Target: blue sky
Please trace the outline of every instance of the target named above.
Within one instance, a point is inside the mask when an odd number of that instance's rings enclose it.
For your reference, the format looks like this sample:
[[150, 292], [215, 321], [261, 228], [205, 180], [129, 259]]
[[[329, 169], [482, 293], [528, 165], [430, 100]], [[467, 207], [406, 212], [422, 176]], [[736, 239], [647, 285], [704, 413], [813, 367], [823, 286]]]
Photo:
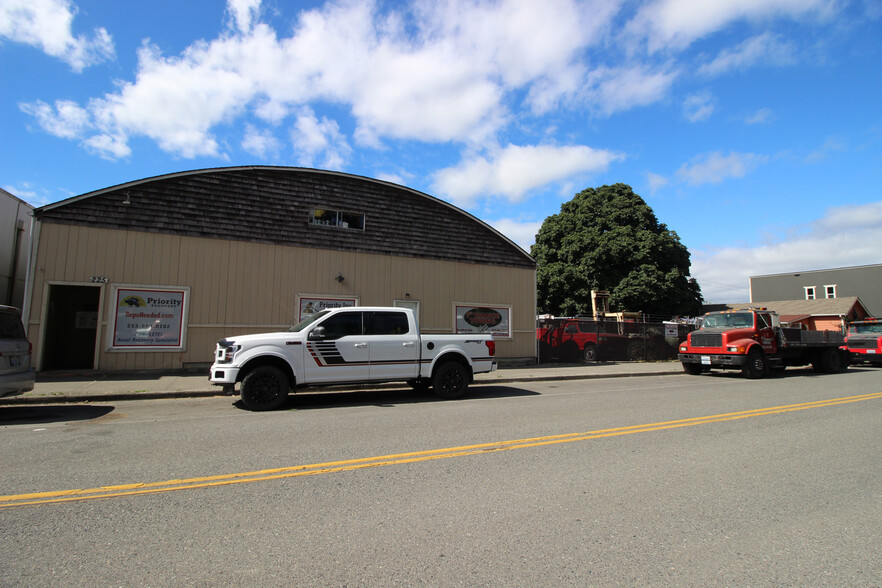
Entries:
[[492, 225], [528, 251], [541, 222], [581, 189], [619, 182], [630, 184], [691, 251], [693, 272], [708, 302], [747, 302], [749, 275], [882, 263], [882, 3], [878, 0], [471, 0], [293, 2], [280, 0], [108, 2], [79, 0], [0, 0], [0, 187], [37, 206], [128, 181], [190, 169], [242, 165], [313, 166], [393, 181], [454, 203]]

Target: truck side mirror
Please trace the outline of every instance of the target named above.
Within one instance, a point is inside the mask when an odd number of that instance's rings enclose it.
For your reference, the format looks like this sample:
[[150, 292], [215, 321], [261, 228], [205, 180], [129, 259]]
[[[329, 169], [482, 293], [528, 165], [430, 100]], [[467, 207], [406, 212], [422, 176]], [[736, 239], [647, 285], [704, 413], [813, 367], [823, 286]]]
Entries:
[[308, 337], [309, 340], [323, 340], [327, 338], [325, 326], [318, 326], [311, 331]]

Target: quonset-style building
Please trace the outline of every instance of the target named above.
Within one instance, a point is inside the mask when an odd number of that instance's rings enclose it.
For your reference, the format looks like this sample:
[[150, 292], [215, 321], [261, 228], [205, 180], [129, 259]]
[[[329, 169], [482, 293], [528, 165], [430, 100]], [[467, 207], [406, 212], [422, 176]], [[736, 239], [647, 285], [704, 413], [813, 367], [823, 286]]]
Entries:
[[535, 358], [535, 262], [527, 253], [491, 227], [462, 210], [429, 195], [388, 182], [316, 169], [251, 166], [188, 171], [144, 179], [92, 192], [35, 209], [35, 222], [24, 313], [37, 370], [174, 370], [210, 365], [216, 341], [228, 335], [282, 330], [321, 308], [346, 305], [406, 306], [415, 310], [423, 333], [491, 332], [496, 336], [498, 359]]

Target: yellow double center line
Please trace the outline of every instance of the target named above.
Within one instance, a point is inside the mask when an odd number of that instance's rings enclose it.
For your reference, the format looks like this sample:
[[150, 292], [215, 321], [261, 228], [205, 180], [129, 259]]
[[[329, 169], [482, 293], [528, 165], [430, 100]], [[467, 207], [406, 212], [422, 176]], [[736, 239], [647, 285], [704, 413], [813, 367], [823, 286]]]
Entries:
[[0, 508], [31, 506], [53, 503], [112, 498], [247, 483], [356, 470], [366, 468], [412, 463], [424, 461], [535, 447], [700, 425], [824, 407], [882, 398], [882, 392], [796, 404], [662, 422], [583, 432], [513, 440], [330, 462], [270, 469], [248, 472], [146, 483], [136, 483], [87, 489], [80, 489], [0, 496]]

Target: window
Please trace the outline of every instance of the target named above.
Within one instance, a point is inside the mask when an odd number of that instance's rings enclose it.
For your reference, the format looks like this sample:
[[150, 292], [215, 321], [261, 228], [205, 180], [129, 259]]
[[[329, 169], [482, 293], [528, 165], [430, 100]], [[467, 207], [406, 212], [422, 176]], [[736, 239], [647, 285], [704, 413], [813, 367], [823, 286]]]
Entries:
[[361, 214], [327, 209], [323, 209], [315, 208], [313, 212], [310, 223], [316, 225], [329, 226], [347, 229], [364, 230], [365, 224], [365, 215]]
[[359, 336], [363, 334], [362, 325], [362, 312], [344, 312], [331, 317], [319, 325], [325, 328], [325, 339], [330, 340], [335, 340], [347, 336]]
[[811, 287], [804, 287], [805, 291], [805, 299], [808, 300], [812, 300], [816, 298], [815, 291], [815, 287], [813, 286], [809, 286]]
[[836, 285], [826, 285], [824, 286], [825, 290], [825, 294], [826, 298], [830, 299], [831, 298], [836, 298]]
[[407, 334], [409, 330], [407, 316], [402, 312], [372, 311], [365, 313], [365, 334], [370, 335], [400, 335]]

